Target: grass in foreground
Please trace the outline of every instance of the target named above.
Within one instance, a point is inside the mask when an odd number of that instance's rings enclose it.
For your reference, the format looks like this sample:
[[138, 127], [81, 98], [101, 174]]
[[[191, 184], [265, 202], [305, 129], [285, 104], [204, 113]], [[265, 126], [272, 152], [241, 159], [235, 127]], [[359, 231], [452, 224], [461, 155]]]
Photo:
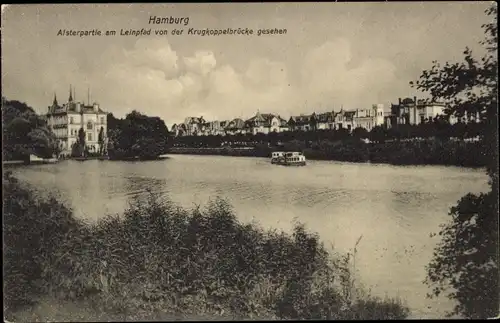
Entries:
[[[184, 210], [154, 195], [134, 201], [122, 216], [109, 216], [95, 224], [85, 224], [75, 219], [70, 210], [54, 199], [43, 200], [35, 197], [32, 191], [7, 174], [4, 178], [4, 257], [5, 261], [4, 306], [7, 318], [18, 312], [17, 320], [37, 321], [58, 320], [164, 320], [187, 319], [403, 319], [409, 315], [409, 310], [397, 300], [389, 299], [382, 300], [363, 294], [356, 288], [351, 274], [350, 255], [333, 255], [326, 250], [317, 236], [306, 231], [303, 225], [296, 225], [292, 234], [275, 231], [265, 230], [254, 224], [243, 224], [237, 221], [232, 208], [224, 201], [219, 199], [211, 203], [204, 209]], [[18, 311], [27, 305], [30, 310]], [[71, 310], [78, 307], [92, 310]]]

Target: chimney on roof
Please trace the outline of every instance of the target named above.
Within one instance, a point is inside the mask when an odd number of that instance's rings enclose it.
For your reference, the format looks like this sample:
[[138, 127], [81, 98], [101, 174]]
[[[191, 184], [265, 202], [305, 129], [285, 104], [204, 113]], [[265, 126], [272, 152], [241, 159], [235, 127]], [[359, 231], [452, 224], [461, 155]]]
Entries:
[[418, 97], [414, 96], [414, 100], [415, 106], [417, 103], [417, 98]]
[[399, 105], [403, 104], [402, 103], [402, 99], [400, 97], [399, 99]]

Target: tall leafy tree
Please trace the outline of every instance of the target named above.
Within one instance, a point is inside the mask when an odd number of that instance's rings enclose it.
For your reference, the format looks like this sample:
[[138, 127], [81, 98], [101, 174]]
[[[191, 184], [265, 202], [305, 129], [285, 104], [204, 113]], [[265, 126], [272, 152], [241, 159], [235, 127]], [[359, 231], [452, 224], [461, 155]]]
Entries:
[[19, 101], [2, 98], [2, 109], [3, 155], [5, 159], [21, 159], [33, 154], [43, 157], [50, 157], [58, 153], [59, 145], [54, 133], [49, 129], [45, 120], [35, 113], [33, 109], [26, 104]]
[[428, 266], [426, 283], [433, 288], [432, 297], [444, 292], [457, 303], [452, 314], [458, 314], [468, 318], [484, 318], [497, 316], [499, 311], [498, 199], [498, 111], [497, 90], [498, 84], [497, 39], [497, 8], [495, 3], [486, 12], [491, 18], [491, 22], [484, 25], [485, 39], [482, 43], [486, 50], [486, 54], [477, 60], [469, 48], [464, 49], [464, 62], [440, 64], [436, 61], [430, 70], [423, 71], [418, 81], [411, 85], [431, 95], [433, 100], [445, 101], [448, 105], [447, 114], [461, 117], [466, 113], [474, 115], [479, 112], [482, 128], [480, 135], [484, 153], [489, 163], [486, 168], [490, 178], [491, 192], [478, 195], [466, 194], [450, 212], [451, 222], [443, 226], [439, 234], [442, 240], [436, 248], [432, 259]]
[[100, 155], [102, 155], [104, 148], [103, 150], [104, 140], [104, 128], [101, 126], [98, 136], [99, 152]]
[[85, 155], [86, 147], [86, 143], [85, 132], [83, 128], [80, 128], [78, 132], [78, 144], [80, 148], [80, 153], [81, 151], [82, 156]]
[[108, 152], [112, 158], [123, 158], [138, 157], [146, 159], [154, 158], [166, 152], [167, 147], [167, 143], [169, 135], [168, 129], [163, 120], [158, 117], [150, 117], [142, 114], [136, 111], [132, 111], [123, 119], [117, 119], [111, 114], [108, 115], [108, 133], [109, 141]]

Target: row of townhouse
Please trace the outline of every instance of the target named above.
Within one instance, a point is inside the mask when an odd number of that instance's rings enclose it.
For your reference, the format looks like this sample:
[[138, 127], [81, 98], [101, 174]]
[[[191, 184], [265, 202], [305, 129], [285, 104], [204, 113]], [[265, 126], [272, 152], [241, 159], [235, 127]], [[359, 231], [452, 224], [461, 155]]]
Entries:
[[[415, 125], [445, 114], [445, 105], [441, 103], [428, 103], [423, 100], [418, 100], [415, 96], [413, 99], [407, 98], [403, 100], [400, 98], [398, 104], [391, 104], [390, 111], [384, 111], [384, 105], [378, 104], [366, 109], [346, 110], [342, 109], [337, 112], [314, 113], [307, 115], [291, 116], [288, 121], [278, 115], [258, 112], [255, 116], [247, 120], [238, 118], [226, 121], [207, 121], [202, 117], [189, 117], [185, 119], [184, 123], [172, 125], [172, 132], [177, 136], [250, 134], [292, 131], [311, 131], [325, 129], [337, 130], [342, 129], [352, 130], [356, 128], [363, 128], [369, 131], [378, 126], [383, 126], [389, 128], [399, 124], [410, 124]], [[460, 121], [467, 122], [480, 120], [478, 115], [466, 115], [460, 119], [451, 117], [449, 122], [454, 123]]]
[[289, 130], [286, 120], [275, 114], [266, 114], [258, 112], [255, 116], [247, 120], [243, 120], [239, 118], [223, 121], [207, 121], [202, 117], [189, 117], [185, 119], [184, 123], [178, 124], [174, 124], [171, 131], [177, 136], [217, 135], [252, 134], [262, 133], [266, 134], [272, 132], [283, 132]]
[[359, 127], [367, 129], [368, 131], [377, 126], [380, 126], [384, 124], [384, 109], [383, 105], [379, 104], [367, 109], [345, 110], [342, 108], [339, 112], [332, 111], [318, 114], [314, 113], [307, 115], [293, 116], [289, 119], [288, 123], [290, 130], [297, 131], [310, 131], [326, 129], [338, 130], [343, 128], [349, 130], [351, 130]]
[[257, 112], [255, 116], [247, 120], [243, 120], [239, 118], [228, 121], [214, 121], [208, 122], [202, 117], [189, 117], [184, 120], [184, 123], [172, 125], [172, 132], [177, 136], [217, 135], [250, 134], [279, 132], [290, 131], [311, 131], [323, 129], [338, 129], [343, 128], [351, 130], [357, 127], [362, 127], [370, 130], [375, 126], [384, 124], [384, 114], [382, 105], [374, 105], [371, 109], [367, 109], [348, 111], [342, 109], [338, 112], [327, 112], [325, 113], [295, 116], [290, 117], [288, 121], [277, 115], [269, 113], [263, 113]]

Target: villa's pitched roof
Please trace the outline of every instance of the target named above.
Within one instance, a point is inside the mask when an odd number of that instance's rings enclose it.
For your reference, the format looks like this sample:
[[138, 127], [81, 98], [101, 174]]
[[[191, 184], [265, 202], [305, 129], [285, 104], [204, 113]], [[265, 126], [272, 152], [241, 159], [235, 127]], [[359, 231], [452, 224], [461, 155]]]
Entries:
[[265, 113], [257, 113], [255, 116], [245, 121], [245, 126], [249, 127], [253, 127], [258, 125], [261, 126], [267, 127], [271, 126], [271, 120], [275, 117], [279, 119], [281, 124], [283, 119], [277, 115]]
[[332, 122], [334, 119], [334, 112], [327, 112], [323, 113], [316, 115], [316, 120], [319, 122], [325, 123], [328, 122]]
[[245, 125], [245, 121], [239, 118], [236, 118], [229, 122], [225, 128], [228, 129], [243, 129]]
[[352, 121], [353, 120], [355, 115], [356, 115], [356, 111], [350, 111], [342, 110], [334, 114], [334, 119], [336, 119], [339, 117], [345, 117], [348, 121]]
[[406, 98], [402, 100], [402, 104], [405, 105], [413, 105], [415, 103], [413, 99], [409, 98]]
[[291, 116], [290, 121], [292, 123], [296, 125], [303, 125], [308, 124], [312, 121], [311, 120], [312, 115], [302, 115], [298, 116]]
[[356, 115], [356, 111], [345, 111], [345, 113], [346, 117], [351, 118], [352, 118]]
[[308, 115], [292, 116], [290, 119], [291, 122], [297, 125], [305, 125], [315, 121], [324, 123], [333, 121], [335, 116], [334, 112], [327, 112], [318, 114], [315, 113]]
[[203, 117], [186, 117], [184, 123], [187, 124], [204, 124], [206, 122]]
[[[49, 111], [48, 114], [72, 113], [93, 114], [95, 114], [96, 112], [93, 105], [86, 105], [82, 103], [80, 103], [80, 111], [77, 110], [77, 102], [71, 102], [61, 106], [53, 104], [53, 105], [49, 107]], [[99, 107], [98, 106], [97, 113], [99, 114], [106, 114], [106, 112]]]
[[287, 120], [284, 119], [279, 116], [278, 115], [278, 119], [279, 119], [281, 124], [279, 125], [282, 127], [288, 127], [288, 123]]

